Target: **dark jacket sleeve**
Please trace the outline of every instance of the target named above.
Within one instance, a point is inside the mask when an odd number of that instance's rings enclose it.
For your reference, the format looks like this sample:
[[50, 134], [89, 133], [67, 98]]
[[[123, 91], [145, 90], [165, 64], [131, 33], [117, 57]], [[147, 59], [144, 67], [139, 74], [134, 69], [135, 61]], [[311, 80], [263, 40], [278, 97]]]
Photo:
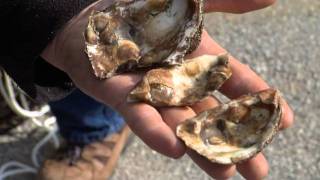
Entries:
[[0, 64], [5, 70], [25, 92], [33, 98], [45, 100], [51, 100], [57, 96], [46, 93], [54, 92], [58, 95], [61, 92], [70, 90], [71, 86], [71, 81], [67, 75], [44, 61], [39, 55], [46, 46], [54, 37], [57, 31], [75, 15], [95, 0], [0, 0], [0, 13], [1, 25], [0, 29], [1, 35]]

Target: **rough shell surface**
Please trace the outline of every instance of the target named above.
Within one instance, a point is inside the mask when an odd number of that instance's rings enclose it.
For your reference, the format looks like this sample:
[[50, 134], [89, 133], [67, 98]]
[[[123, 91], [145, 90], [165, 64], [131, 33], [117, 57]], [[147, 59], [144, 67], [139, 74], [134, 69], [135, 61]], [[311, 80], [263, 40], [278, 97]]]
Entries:
[[167, 64], [172, 65], [181, 63], [185, 55], [195, 49], [199, 43], [203, 24], [203, 16], [202, 14], [203, 4], [202, 0], [121, 0], [101, 12], [94, 12], [89, 18], [89, 22], [85, 32], [86, 46], [86, 51], [93, 67], [96, 76], [100, 78], [109, 78], [116, 74], [126, 71], [130, 71], [140, 67], [148, 67], [154, 64]]
[[225, 81], [231, 77], [231, 69], [228, 62], [228, 55], [213, 56], [209, 55], [205, 55], [195, 58], [186, 60], [182, 65], [165, 68], [153, 69], [146, 74], [143, 79], [133, 91], [129, 94], [128, 99], [129, 102], [142, 101], [146, 102], [154, 106], [181, 106], [194, 104], [194, 103], [199, 101], [220, 87]]
[[246, 95], [239, 98], [228, 103], [202, 113], [196, 117], [185, 121], [177, 127], [177, 136], [181, 138], [186, 144], [186, 145], [213, 162], [223, 164], [230, 164], [237, 163], [252, 157], [262, 150], [266, 145], [270, 143], [273, 137], [278, 130], [281, 114], [280, 98], [278, 90], [269, 89], [253, 95]]

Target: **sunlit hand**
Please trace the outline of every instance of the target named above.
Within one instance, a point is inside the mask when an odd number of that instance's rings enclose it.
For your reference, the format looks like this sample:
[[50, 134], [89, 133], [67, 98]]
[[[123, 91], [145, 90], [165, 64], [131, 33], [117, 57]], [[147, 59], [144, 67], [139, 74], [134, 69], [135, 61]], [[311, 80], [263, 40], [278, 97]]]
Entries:
[[205, 4], [205, 8], [206, 12], [219, 12], [238, 13], [244, 13], [249, 12], [255, 10], [261, 9], [271, 5], [271, 4], [275, 3], [276, 0], [204, 0]]
[[[187, 148], [175, 135], [175, 131], [177, 124], [188, 118], [195, 116], [200, 111], [216, 106], [217, 102], [212, 98], [197, 104], [191, 107], [175, 108], [163, 108], [157, 109], [145, 103], [126, 103], [126, 96], [141, 79], [141, 75], [127, 74], [116, 76], [107, 80], [99, 80], [93, 75], [90, 64], [84, 50], [84, 44], [83, 31], [87, 23], [88, 16], [93, 9], [104, 9], [114, 1], [100, 1], [84, 10], [70, 21], [60, 32], [42, 54], [43, 58], [69, 75], [79, 89], [99, 101], [110, 106], [121, 113], [132, 130], [138, 136], [151, 148], [167, 156], [175, 158], [181, 157], [186, 151], [196, 163], [211, 176], [217, 178], [227, 178], [232, 176], [235, 172], [236, 167], [245, 178], [252, 179], [259, 179], [265, 176], [268, 170], [268, 166], [266, 161], [262, 154], [258, 154], [255, 158], [236, 166], [224, 166], [211, 163]], [[233, 72], [232, 78], [221, 88], [221, 92], [231, 98], [234, 98], [246, 93], [259, 91], [268, 88], [267, 84], [249, 68], [233, 58], [231, 58], [231, 64]], [[219, 47], [204, 31], [201, 43], [198, 49], [189, 56], [196, 56], [204, 54], [219, 54], [226, 51]], [[282, 127], [286, 128], [292, 123], [293, 115], [289, 107], [285, 103], [282, 121]]]

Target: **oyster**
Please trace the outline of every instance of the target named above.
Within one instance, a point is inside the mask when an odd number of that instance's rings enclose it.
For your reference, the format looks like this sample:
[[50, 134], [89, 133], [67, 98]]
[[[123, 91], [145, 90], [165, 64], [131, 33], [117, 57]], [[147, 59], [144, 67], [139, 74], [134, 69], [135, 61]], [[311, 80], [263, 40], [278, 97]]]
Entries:
[[223, 164], [230, 164], [239, 162], [250, 158], [262, 150], [272, 139], [278, 130], [281, 114], [280, 98], [278, 90], [269, 89], [252, 95], [246, 95], [239, 98], [228, 103], [202, 113], [196, 117], [181, 123], [177, 128], [177, 136], [181, 138], [186, 144], [186, 145], [213, 162]]
[[89, 18], [89, 22], [85, 32], [86, 47], [86, 51], [93, 67], [96, 76], [100, 78], [109, 78], [118, 73], [135, 69], [138, 67], [149, 67], [156, 63], [175, 64], [180, 64], [185, 54], [194, 50], [199, 43], [203, 24], [203, 17], [202, 12], [203, 4], [202, 0], [120, 0], [109, 7], [102, 12], [94, 12]]
[[209, 55], [204, 55], [196, 58], [185, 60], [184, 63], [179, 66], [175, 66], [166, 68], [153, 69], [146, 74], [143, 79], [133, 91], [128, 96], [128, 102], [143, 101], [156, 106], [174, 106], [191, 105], [207, 96], [211, 92], [219, 88], [225, 81], [231, 77], [231, 70], [228, 61], [228, 55], [213, 56]]

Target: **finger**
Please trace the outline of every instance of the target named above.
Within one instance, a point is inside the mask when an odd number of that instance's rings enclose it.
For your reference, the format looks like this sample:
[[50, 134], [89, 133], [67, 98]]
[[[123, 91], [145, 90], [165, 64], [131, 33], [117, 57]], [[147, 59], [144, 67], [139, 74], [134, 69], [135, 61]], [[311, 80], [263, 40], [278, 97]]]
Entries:
[[136, 75], [120, 75], [122, 76], [117, 76], [108, 80], [105, 90], [110, 90], [110, 92], [106, 92], [103, 94], [113, 94], [113, 97], [108, 96], [108, 102], [114, 102], [113, 107], [121, 113], [130, 127], [134, 133], [142, 139], [148, 146], [162, 154], [173, 158], [177, 158], [181, 156], [185, 153], [185, 145], [176, 137], [175, 132], [171, 130], [169, 126], [166, 124], [157, 110], [151, 106], [143, 103], [127, 103], [126, 99], [127, 95], [140, 80], [142, 76]]
[[127, 103], [123, 103], [125, 104], [117, 107], [118, 110], [123, 116], [126, 120], [127, 123], [134, 133], [142, 139], [148, 146], [162, 154], [174, 158], [178, 158], [182, 156], [185, 152], [185, 146], [176, 136], [174, 131], [164, 122], [161, 116], [158, 111], [149, 105], [141, 103], [133, 103], [129, 104]]
[[196, 114], [198, 114], [206, 110], [208, 110], [218, 106], [220, 104], [219, 100], [214, 97], [210, 96], [211, 97], [207, 97], [201, 101], [196, 103], [191, 106], [191, 107]]
[[[266, 82], [264, 81], [254, 72], [248, 66], [241, 63], [231, 56], [229, 61], [232, 71], [232, 75], [230, 79], [224, 83], [220, 90], [226, 95], [230, 98], [236, 98], [244, 94], [251, 92], [255, 92], [263, 90], [269, 88]], [[206, 54], [219, 55], [217, 54], [227, 53], [227, 51], [217, 44], [209, 35], [205, 30], [202, 35], [202, 40], [197, 50], [192, 53], [189, 57], [194, 57]]]
[[[268, 84], [252, 70], [248, 66], [241, 63], [233, 57], [230, 57], [230, 64], [233, 74], [229, 80], [225, 82], [225, 84], [221, 87], [220, 91], [227, 96], [232, 99], [236, 98], [244, 94], [252, 93], [260, 91], [269, 88]], [[215, 55], [227, 52], [220, 46], [210, 37], [205, 30], [202, 35], [202, 40], [198, 48], [193, 53], [188, 56], [193, 57], [199, 56], [205, 54], [210, 54]], [[290, 126], [293, 122], [293, 113], [291, 109], [287, 103], [283, 103], [283, 110], [281, 128], [286, 128]]]
[[232, 71], [232, 77], [220, 88], [221, 92], [230, 98], [236, 98], [244, 94], [252, 93], [254, 92], [258, 92], [269, 88], [268, 84], [260, 77], [248, 66], [239, 62], [235, 58], [231, 57], [230, 60], [230, 64]]
[[283, 105], [281, 106], [282, 108], [282, 112], [283, 112], [282, 116], [282, 120], [280, 124], [280, 129], [282, 130], [288, 128], [292, 126], [294, 121], [294, 116], [293, 112], [287, 103], [283, 98], [282, 101], [281, 99]]
[[191, 118], [197, 115], [195, 113], [190, 107], [164, 107], [158, 109], [165, 123], [171, 128], [173, 132], [176, 132], [176, 128], [179, 124], [187, 119]]
[[268, 175], [268, 171], [269, 169], [267, 161], [262, 153], [259, 153], [258, 155], [251, 159], [242, 163], [238, 164], [237, 165], [237, 169], [242, 176], [246, 179], [251, 180], [258, 180], [262, 179]]
[[[199, 155], [195, 152], [189, 149], [190, 150], [187, 150], [188, 154], [199, 166], [201, 168], [211, 176], [215, 178], [224, 179], [231, 177], [235, 174], [235, 166], [229, 165], [231, 166], [220, 165], [212, 163], [201, 156]], [[171, 127], [173, 131], [175, 131], [178, 124], [189, 118], [193, 117], [196, 115], [194, 111], [189, 107], [176, 107], [174, 108], [160, 108], [159, 111], [161, 113], [162, 117], [167, 124]], [[212, 104], [210, 101], [210, 105]]]
[[249, 0], [206, 0], [205, 3], [205, 11], [208, 12], [221, 12], [238, 13], [242, 13], [251, 11], [263, 8], [268, 6], [274, 3], [276, 1], [274, 0], [261, 0], [257, 1]]
[[[249, 66], [243, 64], [236, 60], [235, 58], [231, 57], [230, 60], [230, 64], [233, 74], [231, 78], [222, 86], [220, 90], [222, 93], [230, 98], [236, 98], [244, 94], [253, 93], [261, 91], [270, 88], [266, 82], [260, 77], [251, 69], [250, 70]], [[293, 112], [287, 103], [283, 100], [282, 99], [282, 104], [281, 102], [283, 112], [282, 115], [282, 119], [280, 128], [282, 129], [287, 128], [291, 126], [293, 122]]]
[[188, 148], [187, 153], [196, 164], [202, 169], [210, 176], [216, 179], [228, 179], [234, 176], [236, 172], [236, 167], [233, 165], [221, 165], [213, 163], [201, 156], [196, 153], [195, 151], [189, 149]]
[[[189, 149], [190, 150], [187, 150], [188, 155], [195, 161], [195, 163], [207, 173], [214, 178], [223, 179], [227, 179], [235, 174], [235, 166], [229, 166], [214, 164], [204, 158], [193, 151]], [[195, 116], [196, 115], [194, 111], [189, 107], [177, 107], [173, 108], [160, 108], [159, 111], [161, 113], [162, 117], [166, 123], [170, 126], [175, 133], [177, 125], [187, 119]]]
[[[125, 102], [128, 94], [136, 85], [142, 78], [142, 75], [134, 74], [126, 74], [115, 76], [109, 79], [105, 80], [97, 79], [92, 73], [88, 71], [86, 72], [82, 71], [82, 74], [78, 75], [79, 77], [73, 79], [77, 86], [81, 88], [81, 90], [87, 94], [108, 105], [115, 108], [121, 103]], [[82, 79], [86, 79], [85, 81]]]
[[[158, 111], [149, 105], [141, 103], [127, 103], [126, 100], [127, 95], [141, 79], [141, 75], [133, 75], [125, 74], [113, 77], [107, 80], [99, 80], [91, 76], [93, 76], [90, 72], [86, 71], [87, 72], [77, 76], [77, 83], [78, 87], [82, 87], [83, 91], [115, 109], [122, 115], [134, 133], [138, 136], [149, 146], [160, 153], [170, 157], [174, 157], [174, 158], [182, 156], [185, 152], [185, 146], [175, 135], [175, 134], [162, 119]], [[82, 79], [88, 78], [89, 76], [90, 80], [83, 81]]]

